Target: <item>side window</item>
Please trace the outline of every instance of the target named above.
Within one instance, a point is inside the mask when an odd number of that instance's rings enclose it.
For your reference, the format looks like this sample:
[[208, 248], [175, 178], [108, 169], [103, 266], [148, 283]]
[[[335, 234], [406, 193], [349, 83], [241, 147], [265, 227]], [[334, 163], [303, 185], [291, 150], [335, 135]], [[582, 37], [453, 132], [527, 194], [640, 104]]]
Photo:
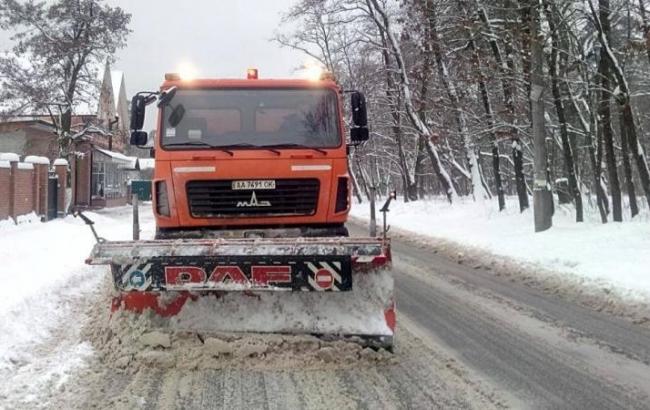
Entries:
[[105, 193], [105, 164], [102, 162], [94, 161], [92, 167], [92, 195], [98, 197], [104, 197]]

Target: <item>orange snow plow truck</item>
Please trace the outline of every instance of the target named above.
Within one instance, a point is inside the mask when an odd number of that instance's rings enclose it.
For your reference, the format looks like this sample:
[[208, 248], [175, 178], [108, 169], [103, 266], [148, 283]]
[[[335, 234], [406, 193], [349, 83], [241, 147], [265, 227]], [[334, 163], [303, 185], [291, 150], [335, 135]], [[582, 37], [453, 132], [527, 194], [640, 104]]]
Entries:
[[[167, 74], [159, 92], [139, 92], [131, 102], [131, 145], [146, 146], [149, 137], [143, 128], [146, 105], [158, 103], [157, 131], [154, 142], [155, 168], [152, 191], [156, 230], [155, 240], [97, 241], [87, 263], [111, 265], [116, 292], [112, 309], [139, 312], [152, 311], [178, 325], [231, 333], [251, 332], [318, 335], [330, 338], [342, 337], [385, 348], [392, 348], [395, 322], [390, 244], [386, 238], [350, 237], [345, 226], [350, 207], [350, 179], [347, 157], [350, 147], [369, 139], [365, 97], [358, 91], [343, 91], [327, 72], [319, 80], [286, 79], [259, 79], [255, 69], [250, 69], [246, 79], [182, 79], [178, 74]], [[347, 143], [343, 106], [345, 94], [350, 96], [351, 124]]]

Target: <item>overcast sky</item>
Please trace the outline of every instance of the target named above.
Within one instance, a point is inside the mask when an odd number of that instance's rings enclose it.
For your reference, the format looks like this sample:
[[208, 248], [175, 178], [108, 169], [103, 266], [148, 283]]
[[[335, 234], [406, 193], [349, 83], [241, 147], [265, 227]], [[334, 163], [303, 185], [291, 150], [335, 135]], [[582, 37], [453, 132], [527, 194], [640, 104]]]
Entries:
[[[110, 4], [117, 5], [132, 14], [131, 28], [133, 32], [129, 38], [127, 48], [118, 52], [113, 69], [124, 71], [128, 98], [140, 90], [156, 90], [164, 78], [164, 73], [177, 71], [181, 65], [191, 65], [199, 77], [244, 77], [248, 67], [259, 67], [260, 77], [289, 77], [295, 75], [294, 70], [305, 61], [305, 56], [298, 52], [283, 48], [270, 40], [280, 23], [282, 13], [288, 10], [296, 0], [139, 0], [106, 0]], [[153, 127], [153, 116], [148, 114], [147, 127]]]
[[118, 5], [132, 14], [131, 28], [133, 32], [129, 39], [127, 48], [118, 53], [114, 69], [125, 72], [129, 97], [137, 90], [158, 88], [165, 72], [174, 72], [182, 64], [193, 65], [200, 77], [244, 77], [248, 67], [259, 67], [261, 77], [285, 77], [294, 75], [293, 70], [303, 62], [304, 56], [297, 52], [282, 48], [269, 40], [280, 23], [280, 14], [287, 11], [295, 0], [249, 0], [245, 1], [229, 0], [107, 0], [111, 4]]

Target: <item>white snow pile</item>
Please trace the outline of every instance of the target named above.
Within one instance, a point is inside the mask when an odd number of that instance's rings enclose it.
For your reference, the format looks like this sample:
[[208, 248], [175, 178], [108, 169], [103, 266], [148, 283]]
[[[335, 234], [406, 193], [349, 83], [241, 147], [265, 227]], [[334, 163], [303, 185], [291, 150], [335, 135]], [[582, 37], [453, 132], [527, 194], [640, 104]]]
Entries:
[[85, 331], [85, 336], [91, 343], [98, 354], [97, 358], [113, 372], [135, 373], [145, 368], [175, 368], [187, 370], [206, 369], [219, 369], [231, 367], [259, 369], [270, 368], [274, 370], [296, 368], [304, 369], [337, 368], [391, 362], [394, 357], [383, 349], [375, 350], [355, 342], [354, 338], [325, 340], [311, 335], [217, 332], [201, 329], [180, 331], [175, 324], [149, 312], [138, 314], [121, 311], [110, 317], [95, 314]]
[[[376, 273], [356, 276], [352, 292], [261, 292], [252, 297], [242, 292], [233, 292], [220, 297], [203, 297], [195, 301], [188, 301], [178, 315], [172, 318], [170, 326], [177, 330], [191, 330], [200, 329], [210, 332], [269, 332], [292, 333], [388, 335], [393, 334], [387, 326], [384, 314], [384, 308], [391, 299], [393, 292], [393, 277], [384, 271], [380, 271]], [[218, 316], [213, 313], [220, 312]]]
[[[391, 204], [388, 219], [389, 225], [433, 238], [447, 240], [486, 251], [495, 255], [509, 257], [528, 265], [563, 274], [569, 279], [606, 289], [614, 289], [623, 297], [632, 301], [650, 301], [650, 214], [646, 209], [633, 220], [617, 223], [602, 224], [596, 210], [585, 208], [585, 223], [575, 223], [575, 209], [571, 206], [556, 206], [552, 229], [539, 233], [534, 233], [533, 214], [532, 208], [520, 214], [516, 198], [508, 198], [506, 211], [499, 212], [496, 200], [483, 203], [475, 202], [468, 198], [460, 198], [452, 205], [442, 198], [406, 203], [396, 200]], [[352, 216], [369, 219], [369, 206], [365, 203], [353, 205]], [[382, 214], [377, 212], [377, 221], [380, 228]]]
[[15, 221], [11, 217], [4, 220], [0, 220], [0, 235], [18, 225], [27, 224], [33, 224], [41, 221], [40, 217], [34, 212], [23, 215], [18, 216]]
[[[88, 267], [84, 262], [94, 244], [94, 239], [90, 231], [81, 220], [69, 217], [48, 222], [16, 225], [1, 223], [0, 228], [0, 280], [3, 284], [0, 288], [0, 374], [25, 365], [35, 358], [32, 354], [33, 347], [51, 338], [51, 331], [65, 321], [70, 320], [72, 300], [81, 297], [100, 286], [102, 276], [106, 274], [106, 267]], [[109, 239], [129, 239], [131, 233], [130, 208], [125, 207], [102, 212], [102, 214], [86, 213], [95, 223], [99, 233]], [[79, 319], [74, 317], [72, 324]]]

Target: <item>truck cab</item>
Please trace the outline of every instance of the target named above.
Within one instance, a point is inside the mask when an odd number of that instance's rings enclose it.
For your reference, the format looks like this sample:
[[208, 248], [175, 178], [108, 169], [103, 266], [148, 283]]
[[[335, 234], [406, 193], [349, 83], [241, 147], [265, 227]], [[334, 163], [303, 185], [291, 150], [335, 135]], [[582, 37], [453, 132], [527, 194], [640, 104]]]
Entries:
[[[256, 69], [246, 79], [205, 79], [185, 80], [174, 74], [168, 74], [158, 93], [138, 93], [132, 101], [131, 142], [136, 145], [145, 145], [147, 136], [142, 130], [145, 106], [158, 99], [157, 131], [154, 144], [156, 162], [153, 184], [153, 207], [157, 225], [157, 239], [182, 238], [237, 237], [348, 236], [344, 225], [350, 208], [350, 180], [347, 157], [348, 148], [343, 113], [343, 91], [329, 74], [316, 81], [301, 79], [258, 79]], [[352, 114], [351, 143], [358, 143], [368, 138], [365, 101], [361, 93], [355, 91], [351, 93]]]

